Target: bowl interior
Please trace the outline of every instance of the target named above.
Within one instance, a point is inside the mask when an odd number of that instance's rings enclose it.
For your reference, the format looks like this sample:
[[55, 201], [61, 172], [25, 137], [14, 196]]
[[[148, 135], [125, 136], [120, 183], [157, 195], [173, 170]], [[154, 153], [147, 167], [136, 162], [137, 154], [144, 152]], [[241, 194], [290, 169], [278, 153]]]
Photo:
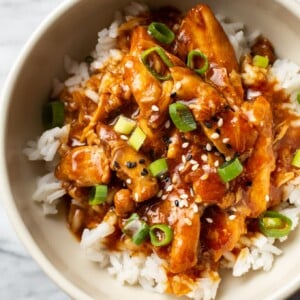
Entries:
[[[109, 25], [116, 9], [125, 5], [129, 1], [103, 0], [90, 0], [88, 1], [67, 1], [47, 20], [31, 40], [18, 61], [6, 85], [1, 113], [2, 131], [1, 175], [4, 179], [0, 190], [5, 197], [5, 203], [17, 231], [32, 254], [52, 278], [73, 297], [77, 299], [120, 299], [141, 298], [145, 300], [171, 299], [171, 297], [152, 294], [135, 287], [122, 287], [104, 271], [100, 270], [97, 265], [87, 260], [77, 241], [70, 233], [66, 225], [64, 214], [54, 217], [44, 217], [41, 208], [31, 200], [35, 185], [35, 177], [44, 174], [43, 167], [40, 163], [29, 163], [22, 152], [27, 140], [35, 138], [42, 132], [40, 113], [42, 104], [46, 102], [51, 90], [53, 77], [63, 78], [63, 58], [66, 53], [75, 59], [82, 60], [96, 44], [97, 32], [105, 26]], [[235, 20], [244, 22], [250, 30], [259, 30], [272, 41], [279, 56], [288, 58], [300, 64], [298, 52], [300, 45], [300, 36], [297, 31], [300, 26], [300, 19], [277, 3], [271, 0], [261, 1], [257, 0], [249, 1], [245, 0], [217, 1], [207, 1], [216, 12]], [[254, 272], [237, 280], [226, 273], [219, 289], [219, 298], [234, 300], [243, 295], [243, 299], [277, 299], [285, 297], [296, 289], [300, 281], [300, 260], [296, 260], [300, 251], [300, 244], [295, 241], [299, 230], [293, 233], [288, 241], [281, 245], [285, 254], [276, 259], [273, 269], [268, 273]], [[158, 1], [151, 1], [151, 6], [171, 4], [181, 9], [186, 9], [195, 5], [197, 1]]]

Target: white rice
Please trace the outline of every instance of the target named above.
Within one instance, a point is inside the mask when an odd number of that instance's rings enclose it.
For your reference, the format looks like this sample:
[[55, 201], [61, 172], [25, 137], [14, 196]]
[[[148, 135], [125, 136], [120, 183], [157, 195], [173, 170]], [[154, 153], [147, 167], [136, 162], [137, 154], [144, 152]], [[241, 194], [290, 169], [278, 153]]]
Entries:
[[[114, 232], [116, 219], [114, 215], [108, 215], [101, 224], [92, 230], [84, 229], [80, 245], [89, 260], [97, 262], [101, 268], [107, 268], [108, 272], [123, 284], [140, 285], [145, 289], [162, 293], [166, 291], [168, 277], [165, 270], [166, 262], [158, 257], [155, 253], [147, 257], [142, 254], [135, 255], [129, 251], [117, 252], [111, 252], [106, 249], [104, 241], [106, 237]], [[143, 4], [133, 2], [121, 12], [116, 12], [114, 22], [108, 27], [99, 32], [97, 45], [91, 55], [94, 60], [90, 65], [84, 62], [79, 63], [67, 56], [64, 60], [64, 65], [68, 77], [64, 82], [54, 79], [53, 97], [57, 97], [63, 88], [67, 87], [71, 91], [82, 87], [94, 71], [104, 68], [111, 59], [116, 62], [122, 60], [123, 54], [117, 47], [118, 28], [120, 24], [141, 13], [148, 11], [147, 7]], [[257, 233], [254, 237], [244, 236], [239, 240], [239, 254], [235, 256], [234, 251], [225, 253], [222, 262], [223, 266], [232, 268], [233, 276], [240, 276], [251, 270], [262, 269], [266, 271], [270, 270], [275, 256], [280, 255], [282, 251], [273, 244], [277, 241]], [[69, 126], [61, 128], [55, 128], [44, 132], [37, 140], [28, 142], [27, 147], [23, 150], [29, 160], [42, 160], [46, 162], [54, 162], [59, 147], [68, 136]], [[270, 77], [275, 77], [278, 81], [278, 87], [283, 88], [291, 95], [291, 101], [285, 106], [295, 113], [300, 114], [300, 109], [296, 99], [296, 94], [300, 89], [300, 67], [288, 60], [277, 60], [269, 71]], [[50, 165], [48, 174], [37, 179], [37, 187], [32, 199], [41, 203], [45, 214], [56, 214], [59, 200], [65, 193], [61, 182], [54, 177], [54, 166]], [[225, 18], [218, 16], [218, 17], [234, 48], [238, 60], [244, 54], [249, 52], [249, 46], [259, 34], [255, 32], [247, 36], [242, 23], [237, 22], [233, 23], [227, 22]], [[216, 272], [209, 272], [190, 284], [190, 291], [186, 297], [197, 300], [209, 300], [215, 298], [220, 279]], [[293, 229], [297, 226], [300, 210], [300, 177], [285, 186], [285, 198], [287, 205], [280, 208], [280, 212], [292, 219]], [[97, 103], [100, 96], [92, 90], [85, 90], [86, 96]], [[256, 91], [249, 90], [248, 99], [258, 96]], [[298, 122], [295, 126], [300, 126], [300, 122]], [[73, 141], [75, 145], [78, 141]]]

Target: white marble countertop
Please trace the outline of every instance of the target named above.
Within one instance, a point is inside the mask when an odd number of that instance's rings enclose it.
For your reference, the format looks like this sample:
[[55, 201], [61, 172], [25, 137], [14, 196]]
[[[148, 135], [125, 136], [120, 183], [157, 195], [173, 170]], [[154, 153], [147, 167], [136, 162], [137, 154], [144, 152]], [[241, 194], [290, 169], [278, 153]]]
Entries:
[[[58, 288], [43, 272], [38, 265], [34, 262], [21, 244], [8, 220], [3, 208], [0, 202], [0, 300], [20, 300], [18, 299], [34, 300], [40, 299], [47, 300], [63, 300], [70, 298]], [[6, 77], [13, 63], [17, 57], [23, 45], [38, 25], [52, 9], [62, 2], [62, 0], [0, 0], [0, 91], [2, 88]], [[300, 293], [288, 299], [293, 300], [300, 299]]]

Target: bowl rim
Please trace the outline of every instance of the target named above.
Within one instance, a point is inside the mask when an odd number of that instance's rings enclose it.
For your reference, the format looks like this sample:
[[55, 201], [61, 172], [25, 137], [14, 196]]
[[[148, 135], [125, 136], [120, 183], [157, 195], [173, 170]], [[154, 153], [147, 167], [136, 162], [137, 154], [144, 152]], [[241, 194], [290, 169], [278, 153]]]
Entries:
[[63, 275], [62, 273], [57, 270], [35, 242], [20, 215], [16, 206], [10, 184], [8, 175], [6, 159], [5, 141], [9, 108], [10, 104], [9, 98], [10, 99], [13, 92], [13, 87], [16, 83], [19, 72], [33, 48], [50, 26], [66, 12], [71, 8], [77, 4], [81, 0], [65, 0], [55, 7], [42, 21], [36, 28], [22, 48], [7, 77], [4, 83], [0, 96], [1, 101], [0, 120], [0, 140], [3, 141], [0, 146], [0, 171], [2, 184], [0, 186], [1, 194], [6, 196], [0, 198], [0, 200], [11, 223], [19, 239], [25, 247], [31, 257], [36, 261], [43, 271], [60, 289], [76, 299], [91, 300], [91, 298]]
[[[0, 200], [19, 239], [25, 247], [30, 255], [38, 264], [46, 275], [64, 292], [75, 299], [88, 300], [92, 300], [92, 298], [79, 288], [60, 272], [53, 265], [34, 240], [22, 219], [16, 206], [11, 188], [7, 169], [5, 145], [5, 141], [9, 108], [10, 104], [9, 100], [13, 92], [13, 87], [17, 80], [18, 75], [31, 51], [39, 40], [51, 25], [65, 13], [70, 9], [78, 4], [81, 0], [65, 0], [55, 7], [43, 20], [34, 31], [22, 48], [5, 81], [0, 96], [1, 101], [0, 118], [0, 141], [2, 141], [0, 148], [0, 174], [2, 182], [0, 186], [0, 193], [6, 197], [0, 197]], [[293, 294], [300, 286], [300, 273], [299, 276], [288, 282], [272, 295], [272, 299], [283, 299]], [[273, 0], [288, 10], [300, 19], [300, 2], [283, 0]]]

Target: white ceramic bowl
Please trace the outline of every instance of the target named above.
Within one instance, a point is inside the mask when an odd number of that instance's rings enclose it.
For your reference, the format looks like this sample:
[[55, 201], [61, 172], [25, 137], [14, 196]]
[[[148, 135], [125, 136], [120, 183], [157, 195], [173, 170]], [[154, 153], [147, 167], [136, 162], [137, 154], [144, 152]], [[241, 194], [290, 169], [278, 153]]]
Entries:
[[[70, 0], [65, 2], [52, 13], [40, 27], [28, 43], [15, 65], [7, 81], [2, 98], [0, 110], [0, 158], [1, 194], [10, 217], [20, 237], [32, 255], [51, 278], [74, 299], [139, 299], [148, 300], [168, 299], [169, 297], [156, 294], [151, 294], [136, 287], [122, 287], [105, 272], [98, 269], [97, 265], [88, 261], [79, 247], [78, 243], [68, 230], [63, 214], [56, 217], [44, 217], [41, 208], [32, 201], [31, 196], [34, 189], [35, 177], [43, 173], [41, 165], [28, 162], [22, 152], [26, 141], [39, 135], [42, 130], [40, 119], [41, 105], [46, 101], [51, 89], [52, 77], [63, 76], [63, 57], [65, 53], [80, 60], [93, 48], [96, 42], [96, 32], [111, 22], [114, 11], [129, 2], [125, 0], [103, 0], [75, 1]], [[226, 15], [235, 20], [245, 22], [252, 30], [258, 29], [274, 43], [279, 56], [289, 58], [300, 64], [299, 50], [300, 46], [300, 13], [297, 6], [288, 1], [282, 1], [289, 5], [292, 10], [287, 10], [283, 5], [271, 0], [260, 1], [256, 0], [251, 1], [245, 0], [219, 1], [207, 1], [216, 12]], [[234, 279], [228, 274], [224, 274], [217, 299], [235, 300], [260, 299], [283, 299], [300, 287], [300, 247], [299, 230], [294, 232], [283, 246], [284, 254], [277, 259], [271, 272], [254, 272], [242, 278]], [[185, 10], [198, 2], [191, 0], [182, 1], [158, 0], [150, 2], [152, 6], [171, 4]]]

